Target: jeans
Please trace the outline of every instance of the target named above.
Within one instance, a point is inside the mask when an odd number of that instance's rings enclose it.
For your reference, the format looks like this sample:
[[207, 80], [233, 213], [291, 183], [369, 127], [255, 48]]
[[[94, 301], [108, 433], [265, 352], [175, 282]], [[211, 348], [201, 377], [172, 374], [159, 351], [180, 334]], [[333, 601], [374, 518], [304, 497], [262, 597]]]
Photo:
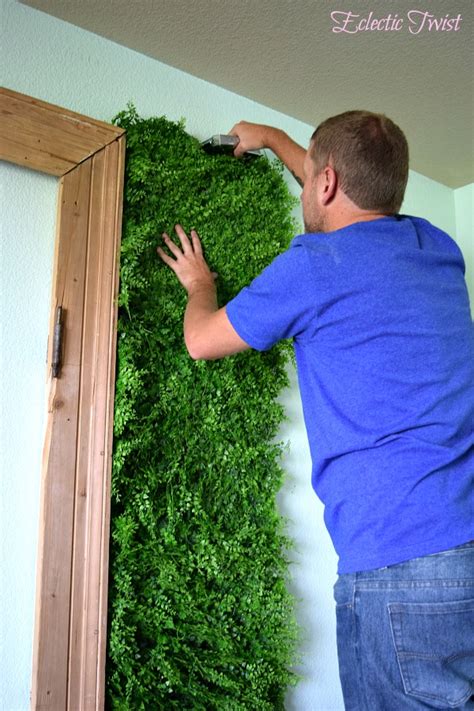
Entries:
[[334, 587], [336, 607], [339, 670], [346, 711], [401, 711], [415, 709], [474, 709], [474, 541], [446, 551], [375, 570], [340, 575]]

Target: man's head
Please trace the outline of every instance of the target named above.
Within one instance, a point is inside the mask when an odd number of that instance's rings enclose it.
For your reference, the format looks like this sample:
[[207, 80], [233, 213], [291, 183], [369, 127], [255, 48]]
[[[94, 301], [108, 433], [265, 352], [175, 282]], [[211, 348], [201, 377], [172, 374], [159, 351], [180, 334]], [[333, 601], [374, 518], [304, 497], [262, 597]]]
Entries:
[[401, 207], [408, 178], [408, 145], [402, 130], [385, 115], [359, 110], [353, 110], [331, 117], [319, 125], [313, 134], [305, 159], [305, 184], [302, 196], [304, 221], [306, 232], [328, 231], [362, 219], [373, 219], [380, 216], [396, 214]]

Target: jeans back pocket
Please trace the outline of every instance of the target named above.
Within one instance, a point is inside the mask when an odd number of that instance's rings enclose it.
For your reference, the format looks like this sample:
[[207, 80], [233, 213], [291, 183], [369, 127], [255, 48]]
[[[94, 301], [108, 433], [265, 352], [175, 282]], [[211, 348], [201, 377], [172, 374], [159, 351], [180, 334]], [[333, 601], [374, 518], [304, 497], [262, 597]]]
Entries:
[[434, 708], [455, 708], [465, 703], [474, 692], [472, 682], [474, 678], [474, 599], [432, 603], [388, 603], [392, 635], [405, 693], [424, 701]]

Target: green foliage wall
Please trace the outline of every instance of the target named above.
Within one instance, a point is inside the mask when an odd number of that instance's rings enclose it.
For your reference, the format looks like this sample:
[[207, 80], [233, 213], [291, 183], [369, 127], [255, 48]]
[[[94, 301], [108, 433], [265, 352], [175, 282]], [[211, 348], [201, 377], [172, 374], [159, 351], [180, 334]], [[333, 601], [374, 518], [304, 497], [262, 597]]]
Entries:
[[107, 681], [107, 706], [114, 709], [281, 710], [286, 687], [295, 680], [291, 668], [297, 632], [293, 614], [293, 602], [284, 585], [289, 571], [283, 552], [290, 545], [275, 506], [275, 496], [284, 476], [279, 461], [283, 444], [273, 443], [284, 414], [276, 398], [287, 382], [284, 365], [291, 354], [290, 343], [282, 343], [265, 353], [249, 351], [215, 362], [193, 361], [185, 349], [181, 327], [187, 296], [170, 269], [162, 263], [155, 251], [164, 230], [173, 236], [175, 223], [198, 230], [208, 263], [218, 274], [218, 304], [223, 305], [287, 247], [295, 229], [290, 213], [294, 203], [281, 176], [282, 167], [263, 158], [250, 162], [228, 156], [207, 156], [182, 125], [162, 118], [142, 119], [130, 108], [115, 119], [128, 132], [121, 279], [113, 473]]

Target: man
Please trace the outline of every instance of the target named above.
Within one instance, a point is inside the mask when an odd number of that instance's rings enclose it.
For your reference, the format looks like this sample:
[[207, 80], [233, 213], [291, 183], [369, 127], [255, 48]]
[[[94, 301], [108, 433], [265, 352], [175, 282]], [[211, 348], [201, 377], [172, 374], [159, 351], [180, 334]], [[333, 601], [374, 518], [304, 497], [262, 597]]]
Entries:
[[364, 111], [349, 111], [325, 120], [314, 132], [307, 152], [277, 128], [240, 122], [230, 132], [240, 139], [234, 155], [267, 146], [281, 159], [303, 187], [302, 202], [305, 231], [254, 280], [223, 308], [217, 306], [213, 274], [206, 264], [196, 231], [188, 238], [180, 226], [175, 226], [182, 248], [163, 235], [172, 257], [159, 248], [160, 257], [175, 273], [189, 295], [184, 321], [185, 342], [192, 358], [218, 359], [251, 347], [264, 351], [282, 338], [294, 339], [302, 403], [313, 462], [312, 485], [325, 505], [325, 521], [340, 559], [335, 587], [339, 667], [346, 709], [357, 711], [392, 711], [433, 708], [474, 708], [474, 544], [473, 540], [474, 416], [474, 343], [462, 254], [452, 238], [426, 220], [399, 213], [408, 177], [408, 146], [403, 132], [387, 116]]

